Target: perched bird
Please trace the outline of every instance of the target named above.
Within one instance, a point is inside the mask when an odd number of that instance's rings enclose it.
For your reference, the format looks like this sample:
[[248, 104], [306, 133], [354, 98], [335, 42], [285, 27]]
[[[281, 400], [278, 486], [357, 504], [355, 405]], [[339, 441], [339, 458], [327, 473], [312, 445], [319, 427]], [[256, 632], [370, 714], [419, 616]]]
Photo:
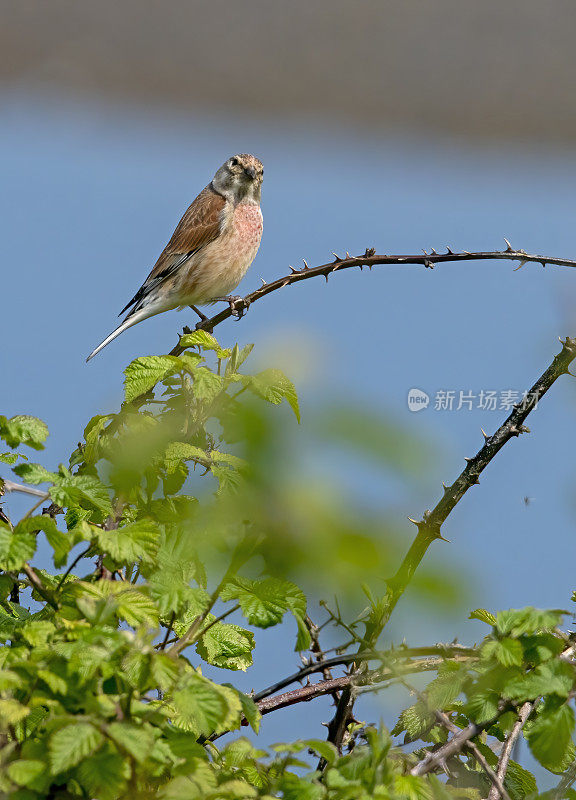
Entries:
[[229, 159], [219, 168], [211, 182], [195, 199], [184, 214], [169, 241], [143, 285], [120, 313], [130, 310], [124, 320], [88, 357], [87, 362], [125, 330], [145, 319], [171, 309], [191, 306], [201, 317], [205, 316], [194, 306], [222, 300], [234, 303], [230, 293], [239, 283], [254, 259], [259, 248], [263, 227], [263, 220], [260, 206], [263, 166], [259, 159], [250, 154], [237, 154]]

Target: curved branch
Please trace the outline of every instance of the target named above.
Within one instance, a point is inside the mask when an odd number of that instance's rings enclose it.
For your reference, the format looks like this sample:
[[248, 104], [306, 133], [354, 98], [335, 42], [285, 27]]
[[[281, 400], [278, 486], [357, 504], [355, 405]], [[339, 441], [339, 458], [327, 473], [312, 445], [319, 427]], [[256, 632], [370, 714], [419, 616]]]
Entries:
[[[290, 285], [316, 277], [322, 276], [328, 281], [329, 276], [334, 272], [357, 267], [361, 269], [366, 266], [370, 269], [375, 266], [410, 265], [420, 265], [430, 269], [440, 263], [488, 260], [501, 260], [520, 261], [520, 267], [527, 263], [539, 263], [543, 266], [552, 265], [576, 268], [576, 261], [572, 260], [527, 253], [521, 249], [513, 249], [507, 241], [508, 247], [505, 251], [453, 252], [449, 249], [443, 254], [437, 253], [433, 248], [430, 254], [423, 251], [423, 255], [394, 255], [376, 254], [374, 248], [367, 248], [363, 255], [351, 256], [347, 253], [343, 258], [336, 256], [332, 262], [310, 268], [305, 261], [303, 269], [297, 270], [290, 266], [291, 273], [272, 282], [267, 283], [234, 303], [235, 310], [242, 312], [252, 304], [269, 294]], [[195, 328], [210, 331], [233, 315], [232, 307], [228, 307], [211, 317], [200, 321]], [[178, 355], [184, 351], [179, 344], [169, 354]]]

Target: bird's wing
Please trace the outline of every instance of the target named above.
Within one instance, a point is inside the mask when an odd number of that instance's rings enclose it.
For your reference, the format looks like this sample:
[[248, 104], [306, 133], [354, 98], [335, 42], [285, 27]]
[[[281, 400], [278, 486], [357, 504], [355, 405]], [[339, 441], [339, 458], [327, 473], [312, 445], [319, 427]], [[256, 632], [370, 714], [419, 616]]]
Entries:
[[183, 215], [173, 234], [144, 283], [133, 298], [120, 313], [120, 315], [132, 306], [135, 306], [130, 313], [134, 313], [142, 302], [151, 291], [179, 268], [193, 255], [216, 238], [221, 230], [225, 198], [219, 194], [209, 185], [199, 194]]

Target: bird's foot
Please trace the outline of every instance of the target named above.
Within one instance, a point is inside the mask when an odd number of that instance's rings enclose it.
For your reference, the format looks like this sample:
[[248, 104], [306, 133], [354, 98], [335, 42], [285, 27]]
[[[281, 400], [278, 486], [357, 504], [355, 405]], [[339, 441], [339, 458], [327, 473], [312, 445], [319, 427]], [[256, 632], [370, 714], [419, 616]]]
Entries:
[[245, 298], [235, 295], [228, 295], [230, 296], [219, 297], [215, 299], [229, 303], [231, 314], [239, 320], [248, 308], [250, 304]]

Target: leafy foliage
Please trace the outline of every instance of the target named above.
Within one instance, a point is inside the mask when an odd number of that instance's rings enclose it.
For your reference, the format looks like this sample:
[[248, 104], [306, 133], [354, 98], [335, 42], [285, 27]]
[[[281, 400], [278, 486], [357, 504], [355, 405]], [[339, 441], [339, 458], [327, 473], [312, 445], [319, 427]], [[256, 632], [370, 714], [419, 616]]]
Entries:
[[[420, 765], [458, 730], [475, 724], [474, 742], [492, 769], [497, 769], [499, 748], [514, 726], [521, 706], [530, 705], [523, 734], [536, 761], [566, 783], [575, 769], [573, 696], [576, 679], [572, 635], [561, 631], [564, 612], [530, 608], [493, 613], [479, 608], [469, 616], [487, 627], [478, 647], [438, 646], [420, 654], [406, 646], [380, 651], [368, 633], [377, 631], [383, 606], [381, 578], [398, 549], [392, 532], [377, 516], [291, 467], [292, 416], [266, 408], [285, 402], [300, 422], [300, 407], [293, 383], [277, 369], [250, 374], [242, 371], [253, 346], [225, 348], [209, 333], [198, 331], [181, 337], [182, 355], [139, 357], [125, 369], [125, 400], [119, 412], [93, 417], [67, 465], [48, 468], [15, 449], [41, 450], [49, 432], [43, 422], [30, 416], [0, 417], [0, 435], [9, 451], [0, 455], [0, 463], [29, 485], [46, 484], [47, 507], [14, 523], [0, 522], [0, 794], [22, 800], [67, 797], [113, 800], [124, 797], [205, 800], [282, 797], [286, 800], [418, 800], [486, 797], [491, 782], [463, 747], [427, 770]], [[299, 700], [293, 679], [281, 684], [276, 706], [267, 691], [251, 698], [224, 678], [251, 668], [262, 630], [285, 623], [294, 647], [314, 667], [320, 631], [310, 618], [302, 581], [310, 592], [338, 595], [333, 604], [323, 603], [325, 623], [332, 625], [340, 674], [356, 658], [358, 687], [370, 692], [391, 681], [405, 685], [414, 696], [391, 729], [350, 722], [341, 749], [322, 739], [305, 738], [263, 749], [237, 733], [245, 725], [257, 735], [264, 714]], [[409, 480], [414, 441], [398, 428], [347, 416], [341, 407], [325, 420], [319, 435], [353, 448]], [[537, 795], [535, 778], [523, 765], [511, 760], [504, 783], [513, 800]], [[409, 683], [412, 672], [434, 672], [424, 690]], [[49, 552], [54, 570], [40, 567], [37, 552]], [[331, 676], [311, 674], [305, 674], [321, 686]], [[445, 765], [448, 778], [438, 779]]]

